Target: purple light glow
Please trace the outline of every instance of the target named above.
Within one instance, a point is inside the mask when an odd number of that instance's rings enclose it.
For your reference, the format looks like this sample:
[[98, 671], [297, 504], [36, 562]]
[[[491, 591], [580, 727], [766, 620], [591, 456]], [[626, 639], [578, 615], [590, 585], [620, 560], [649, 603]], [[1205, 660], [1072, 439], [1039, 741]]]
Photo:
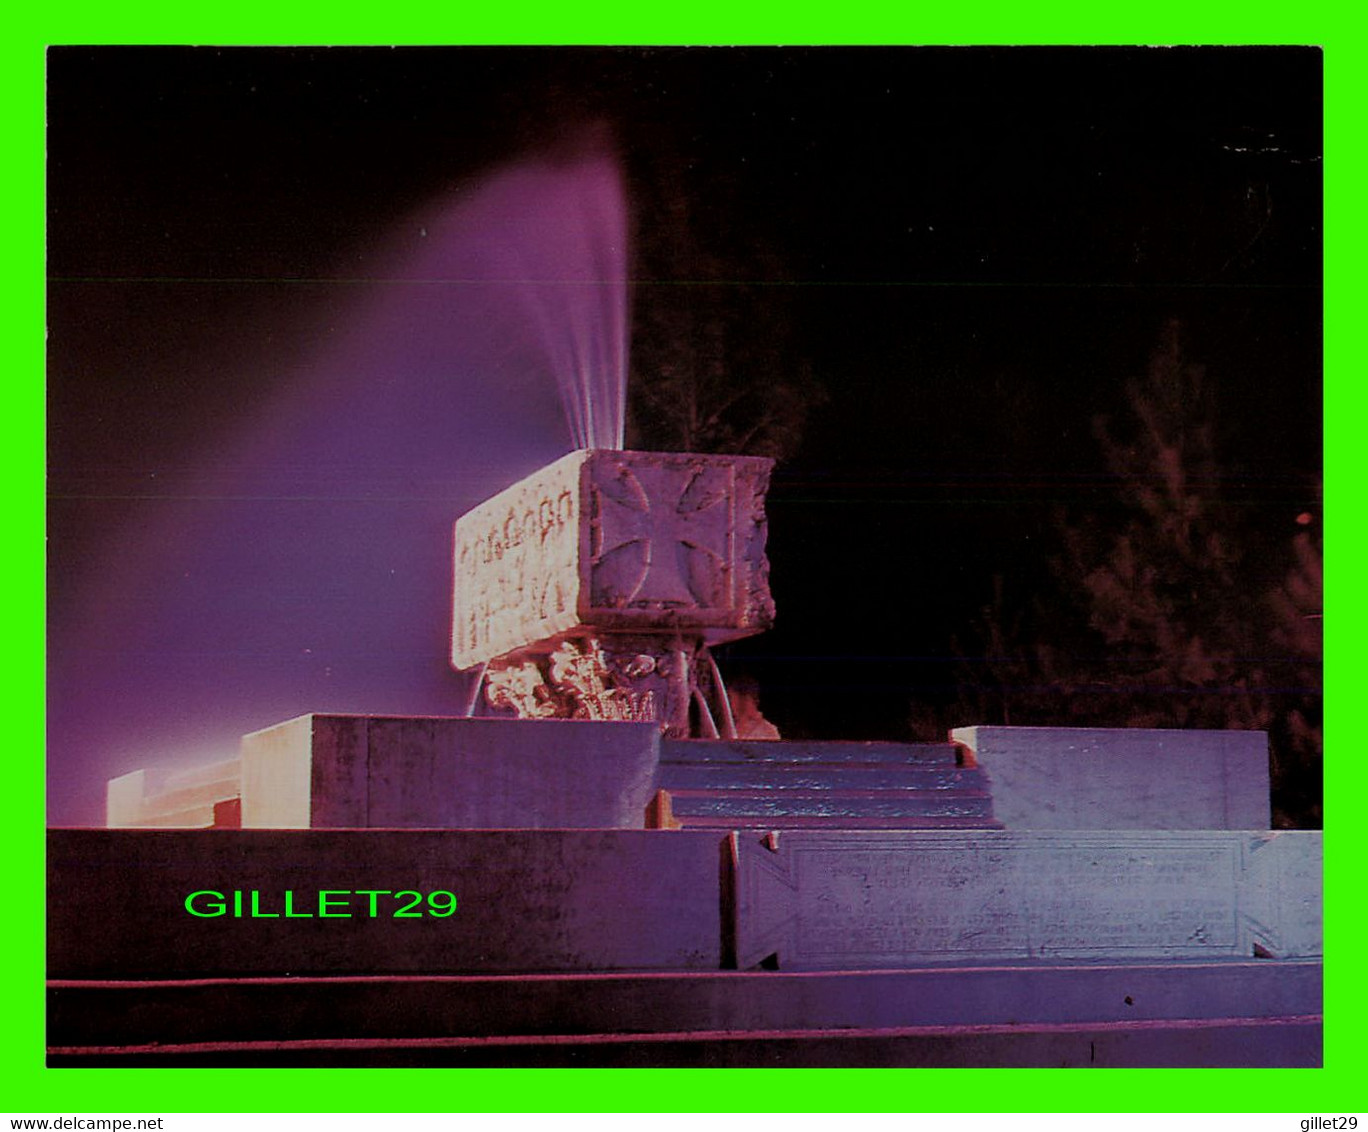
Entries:
[[574, 448], [624, 448], [627, 362], [627, 212], [618, 166], [608, 150], [597, 147], [578, 157], [573, 165], [521, 166], [504, 176], [488, 199], [490, 232], [538, 233], [538, 237], [490, 240], [481, 248], [498, 275], [512, 284], [559, 386]]
[[[117, 529], [92, 554], [87, 579], [49, 618], [49, 819], [52, 824], [101, 824], [105, 779], [140, 767], [194, 763], [233, 754], [242, 733], [312, 710], [457, 715], [468, 697], [464, 680], [447, 667], [451, 523], [470, 506], [567, 451], [556, 390], [561, 389], [575, 446], [621, 446], [626, 364], [625, 205], [615, 163], [601, 144], [567, 157], [523, 162], [418, 211], [392, 235], [380, 265], [346, 280], [275, 280], [270, 285], [318, 296], [311, 357], [275, 379], [271, 396], [243, 405], [189, 470], [148, 470]], [[194, 380], [232, 383], [233, 374], [203, 372]], [[70, 506], [111, 507], [95, 494]], [[244, 328], [243, 354], [252, 353], [251, 328]]]

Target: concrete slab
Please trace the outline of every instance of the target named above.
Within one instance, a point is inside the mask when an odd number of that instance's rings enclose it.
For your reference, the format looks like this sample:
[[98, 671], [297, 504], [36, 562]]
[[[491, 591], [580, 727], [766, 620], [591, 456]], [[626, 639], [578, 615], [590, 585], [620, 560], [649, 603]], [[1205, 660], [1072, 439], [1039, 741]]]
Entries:
[[987, 830], [971, 833], [945, 831], [833, 832], [787, 831], [761, 838], [748, 834], [732, 834], [736, 865], [735, 948], [739, 968], [774, 959], [785, 969], [899, 967], [928, 962], [963, 963], [1040, 958], [1228, 958], [1316, 956], [1321, 952], [1321, 838], [1319, 832], [1009, 832]]
[[1067, 728], [975, 726], [955, 729], [950, 735], [989, 776], [996, 817], [1009, 829], [1235, 829], [1268, 829], [1271, 820], [1267, 734], [1256, 731]]
[[240, 760], [232, 759], [184, 769], [142, 769], [108, 781], [106, 793], [106, 826], [112, 828], [162, 827], [175, 828], [207, 828], [215, 825], [215, 807], [238, 798], [240, 791]]
[[48, 1041], [57, 1046], [125, 1046], [247, 1041], [542, 1036], [607, 1033], [877, 1029], [917, 1026], [1059, 1025], [1095, 1022], [1141, 1025], [1174, 1020], [1269, 1019], [1322, 1014], [1322, 970], [1317, 960], [1140, 963], [1136, 964], [1057, 963], [853, 972], [701, 972], [466, 976], [314, 977], [97, 982], [57, 981], [48, 986]]
[[649, 723], [362, 716], [318, 714], [301, 717], [243, 737], [242, 825], [246, 828], [634, 828], [643, 829], [658, 756], [659, 729]]
[[770, 1068], [825, 1067], [909, 1068], [1314, 1068], [1322, 1065], [1322, 1021], [1319, 1016], [1261, 1020], [1179, 1020], [1137, 1025], [1085, 1023], [1059, 1026], [905, 1027], [883, 1030], [725, 1031], [651, 1034], [598, 1033], [561, 1039], [451, 1038], [256, 1042], [110, 1048], [49, 1048], [47, 1064], [52, 1067], [359, 1067]]
[[[633, 831], [533, 831], [51, 830], [48, 836], [48, 959], [51, 978], [178, 978], [275, 974], [377, 974], [639, 969], [710, 970], [722, 965], [719, 892], [722, 840], [716, 834]], [[201, 917], [187, 911], [186, 899], [196, 892], [220, 893], [224, 915]], [[459, 903], [453, 916], [433, 916], [425, 896], [435, 892], [452, 893]], [[200, 911], [214, 912], [215, 897], [201, 896], [193, 902]], [[319, 892], [354, 894], [330, 897], [324, 917]], [[403, 890], [420, 894], [417, 900], [389, 895]]]

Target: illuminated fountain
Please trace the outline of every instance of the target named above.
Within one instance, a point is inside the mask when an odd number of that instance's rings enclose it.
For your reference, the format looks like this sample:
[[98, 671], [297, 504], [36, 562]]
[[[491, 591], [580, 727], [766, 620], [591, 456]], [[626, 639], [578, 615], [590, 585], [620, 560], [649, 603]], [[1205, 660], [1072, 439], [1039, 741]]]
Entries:
[[764, 497], [773, 461], [750, 457], [624, 451], [627, 362], [627, 209], [618, 168], [603, 137], [592, 132], [563, 189], [537, 197], [554, 203], [555, 223], [535, 226], [556, 233], [556, 242], [516, 240], [484, 252], [499, 274], [518, 282], [519, 304], [558, 386], [574, 451], [464, 514], [455, 527], [452, 665], [478, 672], [467, 715], [475, 712], [482, 690], [489, 706], [527, 718], [657, 721], [672, 735], [736, 736], [730, 705], [709, 646], [761, 632], [774, 620], [767, 582]]
[[[52, 1064], [398, 1064], [780, 1064], [883, 1065], [1319, 1065], [1320, 834], [1269, 830], [1267, 739], [1261, 733], [992, 727], [959, 728], [947, 742], [752, 741], [738, 732], [711, 648], [771, 626], [764, 500], [773, 461], [753, 457], [623, 450], [626, 347], [623, 201], [614, 166], [580, 166], [567, 195], [498, 196], [502, 210], [537, 199], [560, 242], [484, 248], [559, 383], [575, 449], [471, 508], [454, 523], [451, 665], [478, 675], [462, 716], [313, 712], [244, 736], [240, 758], [167, 779], [137, 771], [109, 783], [109, 825], [141, 828], [53, 831], [48, 845]], [[250, 915], [202, 920], [184, 901], [207, 885], [250, 895]], [[446, 913], [425, 925], [374, 913], [376, 898], [423, 898]], [[281, 1011], [278, 993], [321, 1008]]]

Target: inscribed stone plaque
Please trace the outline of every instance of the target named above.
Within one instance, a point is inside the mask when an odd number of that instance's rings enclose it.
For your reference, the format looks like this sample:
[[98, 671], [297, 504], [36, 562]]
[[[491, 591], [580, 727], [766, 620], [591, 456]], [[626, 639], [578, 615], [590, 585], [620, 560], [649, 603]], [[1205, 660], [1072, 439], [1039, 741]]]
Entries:
[[798, 831], [760, 837], [732, 834], [736, 874], [735, 940], [738, 966], [750, 967], [775, 954], [782, 968], [829, 969], [902, 966], [915, 963], [1029, 959], [1273, 957], [1312, 956], [1321, 954], [1320, 833], [1314, 832], [1039, 833], [926, 831], [812, 833]]

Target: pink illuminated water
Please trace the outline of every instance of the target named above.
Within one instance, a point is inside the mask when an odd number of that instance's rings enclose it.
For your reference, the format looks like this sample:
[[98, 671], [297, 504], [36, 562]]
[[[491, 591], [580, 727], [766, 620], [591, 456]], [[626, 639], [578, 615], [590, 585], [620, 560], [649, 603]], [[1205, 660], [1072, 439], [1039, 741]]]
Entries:
[[558, 386], [575, 448], [623, 448], [624, 442], [628, 338], [627, 287], [627, 210], [617, 161], [603, 149], [592, 149], [567, 162], [524, 164], [500, 177], [483, 203], [490, 234], [483, 247], [494, 273], [512, 283]]
[[[356, 253], [329, 279], [263, 281], [297, 304], [303, 294], [312, 321], [299, 329], [298, 362], [282, 368], [270, 396], [244, 404], [204, 445], [194, 466], [143, 468], [118, 534], [88, 552], [94, 567], [71, 603], [51, 613], [49, 648], [50, 821], [98, 824], [105, 779], [131, 770], [232, 757], [242, 734], [305, 712], [459, 715], [469, 690], [449, 666], [451, 523], [468, 508], [546, 463], [573, 447], [622, 447], [627, 358], [626, 206], [617, 164], [606, 146], [588, 143], [571, 152], [525, 160], [434, 200], [396, 227], [376, 254]], [[245, 326], [242, 358], [266, 356]], [[207, 367], [186, 380], [233, 381]]]

